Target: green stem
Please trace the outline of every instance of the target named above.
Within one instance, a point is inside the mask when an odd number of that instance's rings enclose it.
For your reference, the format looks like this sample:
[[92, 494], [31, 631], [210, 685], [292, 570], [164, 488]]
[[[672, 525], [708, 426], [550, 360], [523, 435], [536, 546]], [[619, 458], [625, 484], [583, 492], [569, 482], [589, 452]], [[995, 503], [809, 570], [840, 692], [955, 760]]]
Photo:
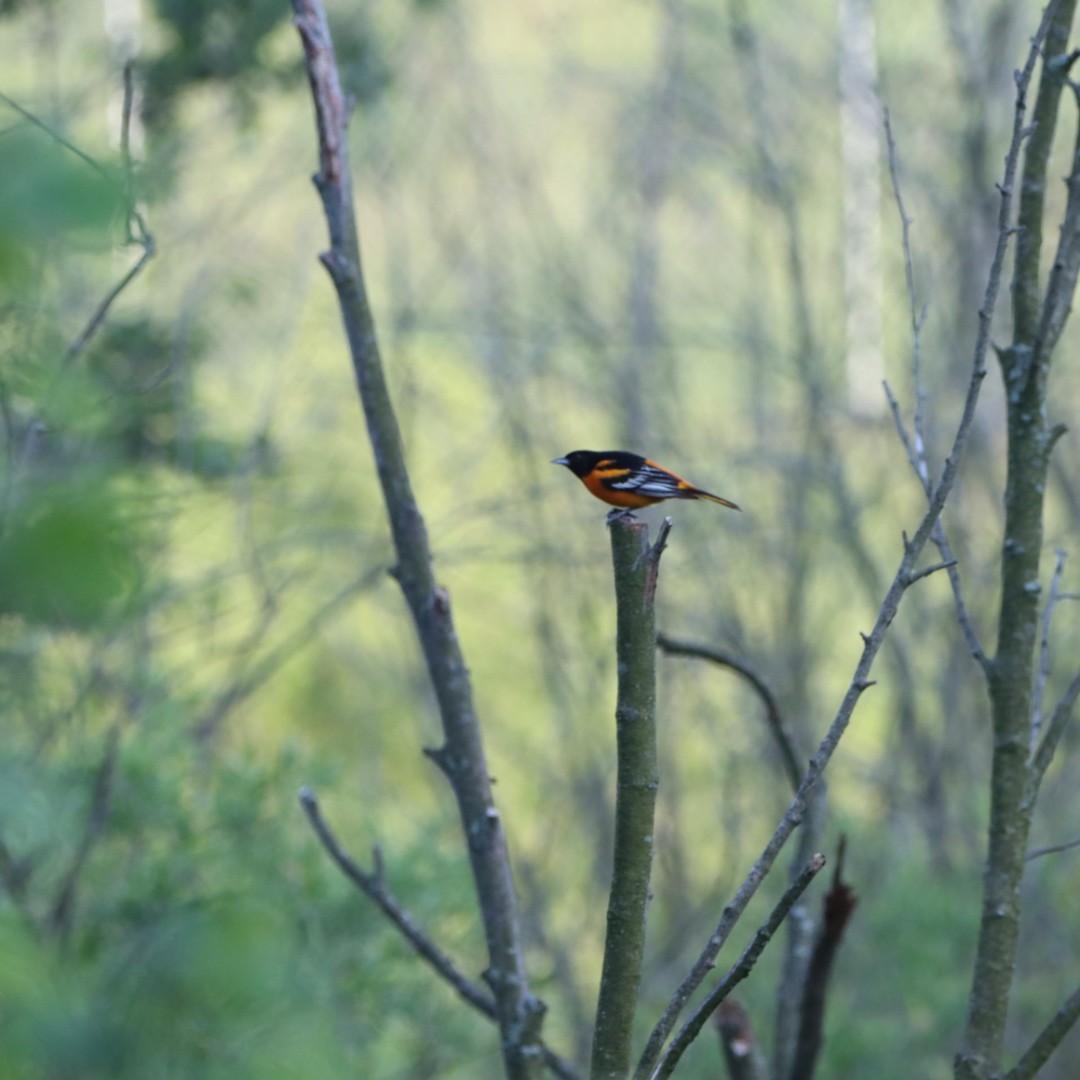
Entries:
[[634, 1020], [642, 968], [653, 844], [654, 812], [658, 782], [655, 718], [656, 690], [654, 594], [662, 537], [654, 549], [649, 546], [647, 525], [632, 518], [616, 518], [610, 526], [616, 597], [618, 693], [616, 709], [617, 775], [614, 863], [607, 919], [607, 930], [592, 1054], [591, 1080], [622, 1080], [629, 1074]]

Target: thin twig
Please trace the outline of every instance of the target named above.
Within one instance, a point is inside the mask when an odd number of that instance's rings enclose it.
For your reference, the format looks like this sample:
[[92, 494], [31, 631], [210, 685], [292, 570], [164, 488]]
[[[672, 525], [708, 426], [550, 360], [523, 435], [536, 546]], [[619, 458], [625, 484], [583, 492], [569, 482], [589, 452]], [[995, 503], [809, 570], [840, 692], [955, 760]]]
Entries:
[[913, 422], [914, 437], [909, 456], [928, 494], [930, 481], [923, 421], [925, 413], [925, 393], [922, 380], [922, 345], [921, 332], [927, 316], [927, 306], [918, 307], [910, 232], [912, 221], [906, 210], [900, 183], [896, 147], [889, 110], [885, 108], [883, 118], [891, 183], [901, 224], [902, 243], [912, 336], [912, 361], [915, 402]]
[[323, 816], [315, 792], [304, 786], [299, 793], [300, 804], [321, 844], [345, 876], [378, 906], [407, 940], [412, 947], [465, 1001], [490, 1018], [495, 1018], [495, 1000], [486, 988], [469, 979], [459, 971], [453, 960], [422, 931], [413, 918], [393, 894], [383, 878], [381, 853], [375, 857], [375, 873], [365, 872], [343, 849]]
[[354, 599], [382, 579], [385, 571], [381, 564], [348, 584], [322, 605], [298, 628], [256, 662], [251, 660], [257, 648], [272, 628], [277, 610], [272, 604], [264, 604], [260, 619], [237, 649], [230, 671], [229, 681], [215, 696], [193, 725], [192, 732], [198, 740], [209, 740], [215, 737], [227, 715], [279, 672], [287, 660], [309, 645], [315, 636], [326, 624], [345, 612]]
[[29, 926], [35, 926], [27, 895], [28, 887], [36, 869], [35, 860], [30, 856], [17, 857], [11, 851], [2, 837], [0, 837], [0, 886], [11, 902], [20, 912]]
[[51, 907], [48, 921], [50, 930], [61, 939], [66, 938], [71, 928], [79, 883], [87, 860], [104, 832], [108, 820], [119, 753], [120, 727], [118, 722], [110, 728], [106, 736], [102, 758], [95, 772], [89, 804], [80, 837], [68, 868], [63, 877], [55, 899]]
[[1060, 853], [1080, 847], [1080, 837], [1071, 841], [1032, 850], [1025, 856], [1025, 861], [1029, 862], [1041, 857], [1052, 854]]
[[[107, 316], [114, 302], [140, 273], [156, 252], [156, 242], [138, 208], [134, 188], [134, 172], [130, 149], [130, 127], [134, 97], [133, 62], [129, 59], [125, 64], [123, 73], [124, 89], [120, 141], [123, 170], [123, 186], [121, 192], [125, 208], [125, 226], [127, 242], [141, 246], [142, 252], [136, 261], [103, 297], [82, 331], [67, 349], [64, 363], [69, 364], [84, 350]], [[101, 167], [97, 166], [99, 172], [108, 175]], [[93, 160], [76, 150], [86, 160]]]
[[1041, 742], [1032, 761], [1027, 798], [1032, 800], [1037, 792], [1042, 779], [1053, 758], [1058, 743], [1071, 717], [1073, 707], [1080, 693], [1080, 671], [1073, 678], [1051, 715]]
[[929, 494], [929, 483], [928, 478], [924, 478], [920, 473], [919, 456], [909, 434], [901, 413], [899, 404], [889, 385], [888, 380], [883, 380], [883, 389], [893, 417], [895, 426], [909, 462], [919, 478], [925, 492]]
[[116, 183], [116, 177], [90, 155], [68, 140], [44, 121], [4, 93], [0, 91], [0, 100], [34, 126], [40, 129], [59, 145], [81, 160], [112, 185]]
[[[1067, 200], [1063, 222], [1059, 231], [1058, 244], [1048, 278], [1038, 325], [1033, 363], [1039, 365], [1047, 363], [1071, 311], [1080, 267], [1080, 132], [1078, 130], [1074, 146], [1073, 165], [1066, 180]], [[1058, 73], [1059, 77], [1068, 80], [1068, 69], [1075, 61], [1075, 53], [1064, 54]], [[1046, 141], [1048, 146], [1052, 141], [1054, 123], [1052, 120]], [[1078, 101], [1080, 97], [1076, 84], [1069, 83]]]
[[1046, 686], [1050, 670], [1050, 632], [1053, 613], [1060, 596], [1060, 586], [1067, 554], [1063, 549], [1058, 548], [1055, 552], [1056, 562], [1051, 578], [1041, 623], [1039, 662], [1032, 694], [1031, 729], [1030, 748], [1033, 753], [1038, 745], [1042, 722], [1042, 709]]
[[1080, 989], [1079, 987], [1063, 1005], [1022, 1056], [1016, 1066], [1005, 1075], [1004, 1080], [1029, 1080], [1036, 1075], [1061, 1042], [1080, 1016]]
[[999, 189], [998, 234], [979, 317], [971, 376], [952, 447], [918, 529], [905, 547], [904, 554], [881, 605], [872, 632], [864, 638], [864, 647], [851, 681], [834, 718], [800, 784], [799, 789], [766, 846], [723, 913], [721, 919], [691, 969], [675, 992], [651, 1033], [634, 1077], [649, 1076], [683, 1007], [711, 969], [715, 959], [737, 921], [769, 871], [789, 836], [801, 821], [811, 791], [839, 744], [861, 695], [870, 684], [869, 674], [908, 585], [908, 579], [954, 486], [960, 461], [969, 436], [986, 370], [992, 316], [998, 300], [1006, 251], [1012, 234], [1011, 212], [1018, 157], [1025, 133], [1026, 94], [1048, 23], [1045, 16], [1032, 41], [1024, 69], [1016, 75], [1017, 94], [1012, 134], [1006, 158], [1003, 181]]
[[724, 650], [715, 647], [673, 638], [661, 631], [657, 636], [657, 647], [669, 655], [703, 659], [736, 672], [746, 680], [758, 695], [764, 705], [767, 725], [779, 752], [784, 769], [793, 790], [797, 791], [802, 778], [801, 758], [794, 739], [786, 724], [779, 701], [761, 674], [749, 663]]
[[134, 94], [132, 62], [128, 61], [124, 68], [124, 91], [120, 145], [122, 155], [124, 182], [118, 185], [116, 176], [89, 154], [67, 139], [45, 122], [0, 91], [0, 100], [17, 113], [91, 168], [113, 188], [125, 209], [126, 242], [141, 245], [142, 252], [136, 261], [108, 291], [98, 305], [84, 328], [66, 350], [64, 363], [69, 364], [80, 354], [103, 322], [114, 302], [140, 273], [156, 252], [155, 239], [147, 227], [135, 199], [129, 134]]
[[[427, 962], [468, 1004], [493, 1021], [498, 1021], [494, 996], [485, 987], [465, 976], [450, 957], [421, 929], [412, 916], [396, 897], [385, 880], [381, 851], [377, 846], [373, 854], [374, 872], [366, 872], [343, 849], [323, 816], [316, 796], [310, 788], [304, 786], [299, 793], [299, 801], [320, 843], [345, 876], [379, 907], [419, 956]], [[544, 1060], [549, 1069], [564, 1080], [581, 1080], [573, 1066], [545, 1046], [543, 1050]]]
[[[970, 613], [967, 608], [963, 595], [957, 560], [953, 554], [942, 522], [939, 518], [930, 536], [942, 558], [942, 562], [937, 568], [947, 568], [958, 621], [970, 653], [985, 671], [989, 663], [980, 643]], [[888, 384], [885, 380], [883, 386], [893, 419], [910, 464], [922, 483], [928, 499], [930, 495], [930, 485], [923, 478], [918, 452], [905, 427], [897, 400]]]
[[909, 578], [909, 585], [913, 584], [943, 569], [947, 570], [953, 568], [957, 565], [957, 561], [954, 557], [949, 559], [936, 563], [917, 571], [912, 572]]
[[[896, 427], [909, 461], [919, 480], [928, 499], [932, 494], [927, 455], [927, 442], [925, 430], [925, 391], [922, 378], [922, 330], [926, 317], [926, 306], [918, 307], [910, 233], [911, 220], [906, 209], [899, 177], [898, 156], [888, 109], [883, 114], [891, 182], [901, 225], [901, 236], [912, 336], [912, 362], [915, 402], [913, 421], [913, 432], [910, 438], [903, 422], [899, 406], [886, 381], [883, 385]], [[948, 574], [958, 621], [970, 653], [985, 671], [988, 663], [964, 599], [958, 565], [949, 543], [943, 522], [939, 519], [930, 535], [944, 564], [948, 564]]]
[[826, 862], [824, 855], [817, 853], [788, 887], [766, 921], [758, 930], [738, 960], [701, 1003], [672, 1041], [658, 1062], [652, 1074], [652, 1080], [663, 1080], [671, 1075], [681, 1057], [719, 1005], [741, 981], [747, 978], [770, 940], [796, 902]]

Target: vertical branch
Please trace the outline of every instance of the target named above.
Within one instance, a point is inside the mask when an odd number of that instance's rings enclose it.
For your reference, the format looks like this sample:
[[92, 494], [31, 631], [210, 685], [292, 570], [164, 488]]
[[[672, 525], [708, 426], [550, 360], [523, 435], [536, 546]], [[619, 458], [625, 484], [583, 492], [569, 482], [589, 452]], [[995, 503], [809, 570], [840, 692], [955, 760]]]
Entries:
[[119, 756], [121, 727], [117, 722], [108, 731], [101, 761], [95, 773], [89, 804], [79, 840], [68, 868], [63, 877], [48, 917], [48, 929], [63, 941], [67, 938], [71, 930], [80, 881], [87, 862], [95, 846], [102, 836], [108, 822]]
[[544, 1007], [528, 988], [516, 900], [504, 830], [493, 801], [490, 778], [473, 701], [471, 683], [454, 626], [448, 593], [434, 579], [426, 527], [411, 488], [397, 419], [388, 391], [362, 273], [346, 140], [348, 107], [340, 82], [322, 0], [293, 0], [294, 20], [302, 42], [315, 107], [321, 169], [315, 178], [328, 224], [331, 248], [321, 256], [335, 286], [398, 560], [394, 572], [410, 608], [439, 707], [445, 744], [430, 754], [450, 781], [458, 804], [479, 900], [490, 964], [484, 975], [494, 995], [506, 1073], [511, 1080], [530, 1080], [543, 1068], [540, 1032]]
[[844, 934], [857, 902], [854, 891], [843, 879], [843, 868], [846, 840], [842, 835], [832, 885], [824, 900], [824, 909], [821, 929], [808, 965], [801, 1007], [798, 1037], [788, 1080], [812, 1080], [823, 1041], [827, 991], [832, 969]]
[[1058, 3], [1046, 34], [1043, 69], [1032, 114], [1032, 129], [1025, 151], [1017, 221], [1016, 261], [1012, 293], [1015, 340], [1032, 342], [1037, 332], [1040, 308], [1039, 275], [1043, 234], [1043, 222], [1048, 162], [1054, 138], [1061, 95], [1067, 76], [1067, 67], [1053, 62], [1064, 53], [1071, 24], [1073, 3]]
[[993, 726], [989, 833], [979, 934], [966, 1026], [954, 1069], [957, 1080], [981, 1080], [1000, 1073], [1020, 923], [1020, 892], [1033, 804], [1030, 753], [1043, 524], [1045, 486], [1049, 457], [1056, 436], [1047, 419], [1047, 382], [1051, 353], [1072, 299], [1080, 258], [1076, 226], [1080, 219], [1080, 155], [1075, 156], [1068, 183], [1069, 203], [1046, 293], [1040, 297], [1039, 261], [1049, 154], [1068, 68], [1073, 58], [1065, 53], [1077, 0], [1055, 0], [1044, 15], [1045, 39], [1042, 68], [1022, 176], [1017, 254], [1013, 286], [1014, 342], [999, 354], [1006, 391], [1008, 454], [997, 651], [987, 670]]
[[769, 1074], [766, 1060], [745, 1008], [731, 997], [722, 1001], [713, 1016], [713, 1022], [718, 1033], [730, 1080], [766, 1080]]
[[655, 591], [659, 560], [671, 521], [666, 519], [655, 546], [649, 547], [647, 525], [631, 517], [617, 517], [610, 524], [616, 598], [618, 693], [616, 709], [617, 775], [614, 862], [607, 918], [607, 929], [592, 1055], [592, 1080], [623, 1080], [629, 1072], [634, 1020], [642, 968], [653, 844], [653, 822], [658, 780], [656, 733]]
[[1026, 95], [1048, 23], [1045, 17], [1034, 37], [1023, 69], [1018, 73], [1013, 128], [1001, 183], [997, 241], [979, 314], [979, 323], [969, 384], [951, 448], [924, 515], [914, 534], [905, 542], [903, 556], [878, 611], [873, 630], [864, 637], [864, 647], [850, 683], [829, 728], [808, 765], [799, 789], [773, 834], [722, 915], [706, 945], [653, 1028], [635, 1074], [636, 1079], [651, 1077], [680, 1013], [713, 966], [716, 957], [749, 902], [772, 867], [782, 847], [803, 818], [808, 799], [846, 731], [861, 695], [872, 683], [869, 675], [906, 591], [919, 577], [914, 569], [952, 490], [973, 423], [981, 386], [986, 373], [985, 360], [990, 344], [990, 323], [998, 299], [1005, 256], [1012, 227], [1013, 186], [1025, 131]]

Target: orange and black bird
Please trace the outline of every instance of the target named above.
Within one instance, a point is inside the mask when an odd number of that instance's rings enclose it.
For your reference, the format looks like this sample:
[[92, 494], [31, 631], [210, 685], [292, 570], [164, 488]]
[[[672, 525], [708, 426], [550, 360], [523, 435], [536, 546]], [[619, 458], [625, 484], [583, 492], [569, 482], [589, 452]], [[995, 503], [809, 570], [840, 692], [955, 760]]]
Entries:
[[568, 467], [594, 496], [624, 513], [669, 499], [705, 499], [736, 510], [740, 509], [736, 504], [697, 487], [651, 460], [629, 452], [576, 450], [551, 462]]

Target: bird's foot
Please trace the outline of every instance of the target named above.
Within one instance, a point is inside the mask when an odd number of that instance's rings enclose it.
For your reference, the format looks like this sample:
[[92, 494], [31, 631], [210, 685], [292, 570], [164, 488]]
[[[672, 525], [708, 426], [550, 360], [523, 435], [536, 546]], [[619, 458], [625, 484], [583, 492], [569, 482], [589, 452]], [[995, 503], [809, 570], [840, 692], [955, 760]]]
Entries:
[[619, 520], [634, 520], [634, 515], [632, 509], [628, 508], [617, 508], [610, 511], [606, 517], [606, 523], [610, 525]]

